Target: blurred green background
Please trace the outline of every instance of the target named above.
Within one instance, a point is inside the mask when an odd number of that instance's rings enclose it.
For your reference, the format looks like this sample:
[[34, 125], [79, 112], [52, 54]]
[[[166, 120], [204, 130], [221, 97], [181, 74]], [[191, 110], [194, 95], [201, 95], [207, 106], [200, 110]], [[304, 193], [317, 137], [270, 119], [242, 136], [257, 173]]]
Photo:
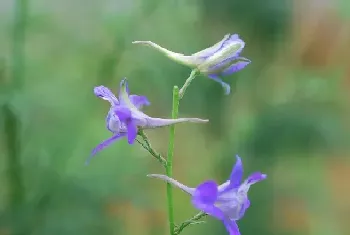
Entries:
[[[253, 186], [250, 192], [251, 206], [239, 224], [242, 235], [335, 235], [350, 234], [350, 162], [349, 158], [350, 78], [350, 2], [345, 0], [306, 0], [302, 1], [282, 0], [103, 0], [96, 1], [87, 0], [0, 0], [0, 231], [0, 235], [25, 234], [35, 235], [168, 234], [165, 186], [163, 182], [146, 178], [147, 173], [163, 173], [162, 167], [138, 145], [130, 146], [123, 139], [98, 154], [88, 166], [83, 165], [93, 147], [111, 135], [105, 128], [105, 116], [109, 108], [109, 103], [94, 97], [93, 86], [104, 85], [116, 91], [122, 78], [127, 76], [132, 93], [146, 95], [153, 104], [144, 111], [151, 116], [170, 117], [172, 86], [183, 84], [191, 70], [167, 59], [157, 52], [148, 48], [130, 44], [135, 40], [151, 40], [173, 51], [190, 54], [214, 44], [228, 33], [238, 33], [246, 43], [243, 55], [253, 61], [247, 68], [223, 79], [231, 85], [231, 95], [225, 96], [220, 85], [202, 76], [193, 81], [180, 105], [180, 116], [208, 118], [211, 124], [178, 124], [175, 146], [174, 177], [185, 184], [195, 186], [207, 178], [223, 182], [229, 175], [237, 153], [242, 157], [246, 174], [258, 170], [268, 174], [268, 180]], [[176, 222], [180, 222], [197, 213], [190, 203], [190, 198], [179, 190], [174, 190]], [[190, 227], [184, 230], [183, 234], [227, 234], [221, 222], [207, 217], [207, 223]], [[168, 133], [166, 128], [147, 132], [153, 144], [162, 154], [166, 154]]]

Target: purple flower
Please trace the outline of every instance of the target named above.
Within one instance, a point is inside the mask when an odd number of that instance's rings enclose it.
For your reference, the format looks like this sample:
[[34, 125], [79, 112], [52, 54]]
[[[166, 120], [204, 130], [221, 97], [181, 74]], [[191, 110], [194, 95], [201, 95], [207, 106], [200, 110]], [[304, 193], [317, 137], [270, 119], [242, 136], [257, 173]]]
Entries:
[[222, 40], [211, 47], [207, 48], [203, 50], [188, 56], [178, 53], [173, 52], [162, 47], [150, 41], [138, 41], [132, 42], [138, 44], [143, 44], [148, 45], [161, 52], [171, 59], [177, 62], [188, 66], [199, 71], [215, 81], [219, 82], [224, 88], [226, 94], [230, 94], [230, 86], [226, 83], [221, 80], [220, 76], [226, 76], [238, 71], [242, 69], [248, 65], [251, 61], [249, 59], [239, 56], [245, 45], [244, 41], [240, 39], [238, 35], [236, 34], [231, 35], [227, 33]]
[[106, 128], [113, 133], [112, 137], [100, 143], [97, 147], [93, 149], [91, 157], [120, 138], [126, 137], [129, 144], [133, 144], [136, 138], [139, 129], [149, 129], [166, 126], [178, 123], [187, 122], [202, 123], [209, 122], [206, 120], [195, 118], [186, 118], [170, 119], [154, 118], [147, 115], [141, 111], [141, 108], [151, 104], [145, 96], [131, 95], [130, 96], [128, 87], [127, 80], [123, 79], [120, 84], [119, 94], [118, 99], [107, 87], [101, 86], [95, 87], [94, 90], [95, 95], [109, 102], [111, 106], [106, 118]]
[[234, 166], [229, 179], [224, 183], [218, 186], [215, 181], [209, 180], [202, 183], [195, 188], [190, 188], [167, 176], [155, 174], [149, 175], [149, 177], [158, 178], [174, 185], [192, 196], [192, 204], [198, 209], [222, 221], [230, 235], [239, 235], [240, 233], [236, 221], [240, 219], [244, 216], [245, 212], [250, 205], [250, 202], [247, 195], [251, 185], [260, 181], [266, 179], [266, 175], [259, 172], [256, 172], [250, 175], [246, 180], [242, 182], [243, 172], [243, 165], [240, 157], [236, 156], [237, 160], [235, 166]]

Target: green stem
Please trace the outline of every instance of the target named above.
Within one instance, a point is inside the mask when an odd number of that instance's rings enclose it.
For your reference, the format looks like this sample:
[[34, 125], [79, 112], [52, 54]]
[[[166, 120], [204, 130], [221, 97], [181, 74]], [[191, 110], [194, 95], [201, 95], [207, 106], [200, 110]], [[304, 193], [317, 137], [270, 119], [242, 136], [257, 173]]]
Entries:
[[140, 135], [142, 137], [143, 141], [144, 142], [142, 142], [137, 139], [136, 139], [138, 143], [154, 157], [166, 168], [167, 162], [157, 151], [153, 149], [147, 136], [144, 132], [143, 130], [139, 130], [138, 135]]
[[184, 228], [193, 224], [196, 224], [204, 222], [205, 221], [199, 221], [199, 220], [207, 215], [207, 214], [203, 212], [200, 212], [191, 218], [185, 221], [178, 226], [176, 226], [175, 233], [175, 235], [177, 235], [181, 233]]
[[185, 83], [182, 87], [179, 92], [179, 96], [181, 100], [182, 99], [185, 93], [187, 88], [196, 76], [198, 71], [194, 69], [194, 71], [193, 69], [190, 75], [185, 82]]
[[5, 142], [7, 150], [8, 162], [7, 170], [9, 183], [8, 185], [9, 189], [9, 206], [13, 211], [21, 205], [24, 199], [24, 188], [22, 180], [22, 170], [20, 164], [20, 152], [21, 148], [20, 133], [20, 122], [15, 114], [9, 105], [5, 105], [1, 108], [4, 115], [4, 127]]
[[[24, 202], [24, 190], [20, 160], [21, 150], [21, 122], [20, 118], [13, 108], [11, 104], [5, 104], [2, 108], [4, 115], [5, 128], [4, 129], [6, 142], [8, 161], [9, 198], [9, 202], [12, 209], [14, 211]], [[16, 0], [15, 2], [14, 11], [13, 45], [12, 52], [12, 80], [11, 93], [19, 92], [23, 85], [24, 78], [25, 56], [25, 35], [27, 15], [27, 10], [28, 0]]]
[[[172, 171], [173, 161], [174, 149], [175, 129], [175, 125], [172, 125], [170, 128], [168, 151], [167, 162], [166, 173], [168, 177], [172, 177]], [[167, 184], [167, 196], [168, 212], [168, 216], [170, 232], [171, 235], [174, 235], [175, 223], [174, 223], [173, 202], [172, 185], [168, 183]], [[176, 86], [174, 86], [173, 91], [172, 115], [172, 119], [174, 119], [178, 118], [179, 102], [179, 88]]]
[[20, 89], [23, 85], [24, 75], [24, 71], [25, 55], [24, 57], [25, 49], [24, 51], [25, 43], [25, 37], [26, 25], [28, 2], [27, 0], [16, 0], [15, 3], [14, 23], [13, 36], [13, 71], [12, 69], [13, 84], [15, 88]]

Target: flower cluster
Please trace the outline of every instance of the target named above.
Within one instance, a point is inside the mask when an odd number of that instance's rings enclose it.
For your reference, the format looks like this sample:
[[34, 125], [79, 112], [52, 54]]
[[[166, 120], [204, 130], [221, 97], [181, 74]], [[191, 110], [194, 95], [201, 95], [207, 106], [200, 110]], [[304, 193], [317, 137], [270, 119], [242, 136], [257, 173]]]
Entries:
[[[206, 123], [208, 120], [196, 118], [178, 118], [176, 116], [170, 119], [152, 117], [146, 114], [142, 111], [142, 107], [150, 105], [149, 100], [144, 96], [130, 94], [126, 78], [121, 80], [117, 98], [110, 89], [102, 85], [94, 88], [94, 94], [98, 97], [108, 101], [111, 105], [106, 118], [106, 128], [113, 134], [110, 138], [100, 143], [94, 148], [88, 161], [97, 153], [117, 140], [125, 137], [129, 144], [134, 144], [136, 140], [148, 151], [162, 163], [167, 170], [167, 175], [152, 174], [148, 175], [149, 177], [161, 179], [172, 185], [177, 187], [190, 195], [193, 206], [204, 213], [222, 221], [230, 235], [239, 235], [240, 233], [236, 221], [240, 220], [250, 206], [250, 202], [248, 198], [248, 193], [250, 186], [262, 180], [266, 179], [266, 175], [256, 171], [243, 181], [243, 165], [240, 157], [236, 155], [236, 163], [233, 168], [229, 179], [224, 183], [219, 185], [213, 180], [207, 180], [200, 184], [195, 188], [189, 187], [177, 181], [171, 177], [172, 167], [172, 156], [166, 160], [159, 155], [151, 146], [143, 131], [144, 130], [167, 126], [175, 124], [187, 122], [200, 123]], [[136, 41], [132, 43], [148, 45], [166, 55], [167, 57], [192, 69], [190, 77], [186, 80], [185, 85], [181, 88], [179, 97], [174, 96], [174, 101], [178, 103], [182, 96], [186, 88], [198, 72], [218, 82], [224, 87], [226, 95], [230, 93], [230, 86], [226, 83], [222, 81], [220, 77], [229, 75], [242, 69], [252, 61], [240, 55], [245, 45], [244, 41], [236, 34], [231, 35], [227, 34], [221, 41], [210, 47], [191, 55], [184, 55], [180, 53], [176, 53], [162, 47], [150, 41]], [[193, 221], [187, 222], [182, 224], [181, 229], [176, 230], [169, 214], [170, 230], [171, 235], [179, 234], [183, 228], [192, 223]], [[137, 138], [139, 134], [142, 138], [144, 143], [140, 142]], [[173, 203], [170, 198], [168, 203]], [[174, 144], [169, 144], [172, 148]], [[170, 209], [168, 213], [173, 213]]]

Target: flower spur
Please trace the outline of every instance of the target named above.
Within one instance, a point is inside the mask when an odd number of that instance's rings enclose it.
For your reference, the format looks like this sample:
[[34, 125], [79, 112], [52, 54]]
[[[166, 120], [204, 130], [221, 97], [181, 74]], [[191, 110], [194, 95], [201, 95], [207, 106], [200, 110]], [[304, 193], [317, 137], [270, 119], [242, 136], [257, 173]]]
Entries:
[[192, 204], [198, 209], [222, 221], [230, 235], [239, 235], [240, 233], [236, 221], [241, 219], [250, 205], [250, 202], [247, 195], [251, 185], [260, 181], [266, 179], [266, 175], [259, 172], [256, 172], [250, 175], [246, 180], [242, 182], [243, 174], [243, 165], [240, 157], [236, 155], [236, 163], [232, 170], [230, 177], [226, 182], [218, 186], [215, 181], [211, 180], [205, 181], [195, 188], [192, 188], [182, 184], [175, 180], [164, 175], [154, 174], [148, 175], [149, 177], [158, 178], [170, 183], [192, 196]]
[[226, 95], [230, 93], [230, 85], [222, 81], [221, 76], [226, 76], [234, 73], [246, 67], [251, 61], [245, 57], [241, 57], [240, 54], [244, 48], [245, 42], [239, 38], [238, 34], [226, 34], [222, 40], [210, 47], [198, 52], [188, 56], [183, 54], [174, 52], [162, 47], [155, 43], [150, 41], [134, 41], [133, 44], [142, 44], [150, 46], [164, 54], [169, 58], [177, 62], [187, 66], [198, 71], [203, 74], [207, 75], [208, 77], [221, 84], [225, 90]]
[[134, 95], [130, 95], [127, 80], [123, 79], [120, 83], [119, 94], [118, 99], [107, 87], [101, 86], [94, 87], [94, 92], [96, 96], [108, 101], [111, 105], [106, 118], [106, 128], [113, 133], [112, 137], [102, 142], [93, 149], [91, 156], [87, 161], [87, 164], [93, 156], [98, 152], [107, 147], [118, 139], [125, 137], [127, 138], [129, 144], [133, 144], [140, 129], [149, 129], [167, 126], [169, 125], [186, 122], [201, 123], [205, 123], [209, 121], [207, 120], [196, 118], [189, 118], [167, 119], [150, 117], [141, 111], [142, 107], [150, 104], [149, 100], [144, 96]]

